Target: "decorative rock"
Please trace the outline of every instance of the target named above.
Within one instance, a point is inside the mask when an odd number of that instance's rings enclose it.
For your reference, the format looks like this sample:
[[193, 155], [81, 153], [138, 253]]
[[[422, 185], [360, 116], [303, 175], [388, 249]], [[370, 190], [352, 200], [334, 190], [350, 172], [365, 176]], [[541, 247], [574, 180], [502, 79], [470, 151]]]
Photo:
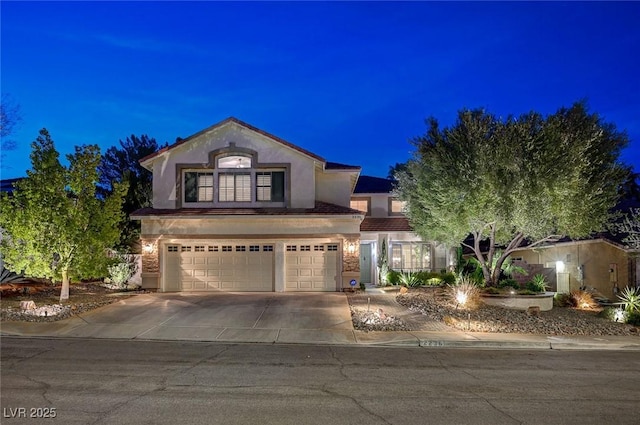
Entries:
[[400, 294], [406, 294], [408, 291], [407, 287], [403, 286], [402, 286], [399, 291]]
[[20, 302], [20, 306], [21, 310], [32, 310], [36, 309], [36, 305], [35, 305], [34, 301], [30, 300], [28, 301], [22, 301]]
[[533, 316], [538, 317], [540, 314], [540, 307], [538, 306], [529, 306], [527, 310], [527, 315], [529, 316]]

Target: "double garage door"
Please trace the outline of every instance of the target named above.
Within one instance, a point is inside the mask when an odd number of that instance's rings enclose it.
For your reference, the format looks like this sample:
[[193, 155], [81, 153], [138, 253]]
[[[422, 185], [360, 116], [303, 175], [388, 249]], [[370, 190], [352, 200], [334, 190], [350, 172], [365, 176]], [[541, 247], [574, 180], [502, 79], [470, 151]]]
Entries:
[[[212, 241], [174, 244], [165, 244], [164, 279], [164, 291], [273, 291], [277, 289], [288, 291], [335, 291], [338, 271], [338, 243], [292, 243], [284, 245], [284, 264], [276, 264], [276, 244], [257, 242], [217, 243]], [[276, 282], [276, 275], [280, 278], [284, 282]]]

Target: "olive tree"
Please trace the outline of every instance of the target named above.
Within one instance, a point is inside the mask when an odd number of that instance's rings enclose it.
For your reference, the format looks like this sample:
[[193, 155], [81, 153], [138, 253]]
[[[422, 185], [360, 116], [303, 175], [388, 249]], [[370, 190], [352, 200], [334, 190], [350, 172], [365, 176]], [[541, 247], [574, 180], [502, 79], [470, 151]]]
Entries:
[[581, 238], [603, 229], [610, 217], [610, 210], [616, 203], [625, 174], [625, 167], [618, 162], [619, 154], [628, 141], [625, 133], [617, 131], [613, 124], [605, 123], [597, 114], [589, 113], [584, 103], [577, 103], [569, 108], [561, 108], [554, 114], [545, 117], [536, 112], [501, 119], [483, 110], [461, 110], [453, 126], [441, 128], [435, 118], [427, 119], [427, 133], [412, 140], [415, 151], [405, 170], [398, 173], [397, 196], [407, 202], [407, 215], [415, 231], [426, 239], [436, 240], [454, 245], [461, 244], [472, 251], [481, 265], [485, 282], [489, 285], [497, 284], [503, 263], [516, 248], [537, 246], [563, 236]]

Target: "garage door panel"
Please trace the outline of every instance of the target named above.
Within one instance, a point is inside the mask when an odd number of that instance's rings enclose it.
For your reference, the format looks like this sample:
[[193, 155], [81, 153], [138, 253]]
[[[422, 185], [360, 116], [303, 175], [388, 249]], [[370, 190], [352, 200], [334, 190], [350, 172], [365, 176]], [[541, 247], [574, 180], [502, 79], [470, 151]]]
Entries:
[[228, 290], [233, 291], [273, 291], [273, 265], [274, 259], [273, 246], [242, 243], [217, 244], [212, 242], [200, 242], [192, 244], [173, 245], [170, 252], [168, 248], [166, 253], [180, 258], [173, 267], [178, 269], [174, 275], [179, 282], [176, 289], [186, 291]]
[[337, 263], [338, 259], [337, 244], [314, 244], [312, 251], [308, 245], [301, 244], [297, 246], [287, 246], [285, 259], [286, 265], [286, 282], [285, 289], [288, 291], [335, 291], [338, 271]]

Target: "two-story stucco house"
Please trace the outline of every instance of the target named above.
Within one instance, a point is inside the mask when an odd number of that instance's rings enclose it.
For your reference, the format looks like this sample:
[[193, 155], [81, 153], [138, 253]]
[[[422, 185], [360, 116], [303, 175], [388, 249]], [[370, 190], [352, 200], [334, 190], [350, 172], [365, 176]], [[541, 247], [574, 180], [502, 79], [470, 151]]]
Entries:
[[360, 173], [360, 167], [329, 162], [319, 156], [234, 118], [229, 118], [142, 159], [141, 164], [153, 173], [153, 207], [136, 211], [131, 217], [141, 221], [142, 262], [142, 277], [143, 287], [166, 291], [339, 291], [353, 280], [360, 281], [359, 260], [360, 226], [364, 216], [360, 211], [350, 208], [351, 197]]
[[379, 284], [379, 277], [377, 271], [378, 260], [383, 251], [383, 243], [386, 251], [388, 267], [395, 270], [423, 270], [440, 271], [448, 269], [455, 257], [455, 253], [442, 244], [432, 241], [424, 241], [412, 231], [407, 218], [403, 214], [404, 203], [393, 196], [393, 181], [388, 179], [361, 175], [358, 180], [351, 199], [351, 208], [361, 211], [365, 216], [360, 228], [361, 282]]

